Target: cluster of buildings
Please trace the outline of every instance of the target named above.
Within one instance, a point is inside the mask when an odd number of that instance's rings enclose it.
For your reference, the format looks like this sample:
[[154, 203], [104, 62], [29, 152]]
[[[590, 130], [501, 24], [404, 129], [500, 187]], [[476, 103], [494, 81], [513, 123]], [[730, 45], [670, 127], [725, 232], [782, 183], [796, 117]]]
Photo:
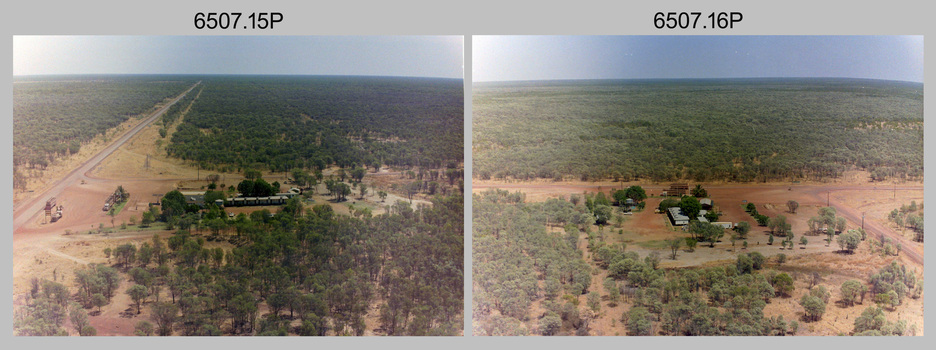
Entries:
[[[674, 226], [681, 226], [688, 225], [690, 221], [690, 217], [686, 215], [680, 207], [671, 207], [667, 209], [667, 214]], [[697, 216], [696, 220], [702, 222], [710, 222], [705, 216], [712, 207], [713, 204], [711, 198], [703, 198], [699, 200], [702, 207]], [[734, 227], [733, 222], [712, 222], [713, 225], [720, 226], [726, 229], [730, 229]]]
[[[242, 197], [239, 193], [237, 197], [229, 198], [227, 200], [217, 199], [214, 204], [219, 207], [246, 206], [284, 205], [290, 199], [302, 193], [298, 188], [292, 188], [289, 192], [283, 193], [278, 193], [274, 196], [256, 197]], [[207, 204], [204, 201], [205, 192], [188, 192], [182, 191], [181, 193], [185, 198], [187, 204], [194, 204], [203, 207]]]

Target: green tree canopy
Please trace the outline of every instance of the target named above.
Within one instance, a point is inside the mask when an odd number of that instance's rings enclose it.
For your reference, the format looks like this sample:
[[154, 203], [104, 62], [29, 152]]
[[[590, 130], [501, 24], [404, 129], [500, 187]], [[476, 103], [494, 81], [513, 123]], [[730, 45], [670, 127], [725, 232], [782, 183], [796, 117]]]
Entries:
[[687, 216], [691, 220], [697, 220], [698, 215], [701, 210], [701, 205], [697, 198], [690, 196], [684, 196], [680, 201], [678, 206], [682, 209], [683, 214]]
[[161, 201], [162, 215], [162, 220], [168, 220], [168, 218], [181, 216], [185, 213], [186, 201], [184, 196], [179, 190], [174, 190], [165, 194]]

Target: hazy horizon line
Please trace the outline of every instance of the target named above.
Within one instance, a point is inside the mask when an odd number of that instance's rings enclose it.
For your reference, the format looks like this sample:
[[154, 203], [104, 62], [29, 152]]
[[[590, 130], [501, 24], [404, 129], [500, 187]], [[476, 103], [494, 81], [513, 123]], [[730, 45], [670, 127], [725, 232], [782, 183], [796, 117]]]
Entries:
[[316, 74], [298, 73], [294, 74], [274, 73], [44, 73], [40, 74], [13, 75], [13, 78], [38, 77], [73, 76], [305, 76], [328, 77], [372, 77], [395, 78], [418, 78], [441, 79], [464, 80], [464, 77], [427, 76], [395, 75], [378, 75], [356, 74]]
[[760, 79], [767, 80], [794, 79], [814, 79], [837, 80], [858, 80], [881, 81], [919, 84], [923, 85], [924, 81], [916, 81], [874, 78], [856, 77], [810, 77], [806, 76], [798, 77], [768, 76], [763, 76], [759, 77], [697, 77], [675, 78], [568, 78], [546, 79], [531, 79], [509, 80], [492, 80], [472, 81], [472, 83], [513, 83], [536, 82], [564, 82], [587, 81], [657, 81], [702, 80], [756, 80]]

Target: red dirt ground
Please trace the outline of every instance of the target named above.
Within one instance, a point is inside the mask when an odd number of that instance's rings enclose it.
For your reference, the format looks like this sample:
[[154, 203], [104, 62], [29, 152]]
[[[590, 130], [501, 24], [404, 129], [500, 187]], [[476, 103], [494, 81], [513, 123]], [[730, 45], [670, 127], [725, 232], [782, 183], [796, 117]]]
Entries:
[[[636, 251], [643, 257], [655, 250], [660, 253], [662, 268], [732, 264], [737, 254], [758, 251], [770, 258], [782, 252], [789, 260], [781, 266], [771, 265], [766, 267], [788, 272], [794, 275], [796, 288], [791, 298], [777, 298], [765, 308], [765, 316], [783, 315], [786, 321], [801, 320], [798, 335], [834, 335], [851, 332], [855, 319], [871, 302], [845, 309], [834, 302], [839, 296], [838, 287], [847, 279], [866, 280], [868, 275], [895, 259], [918, 271], [918, 276], [923, 277], [923, 245], [909, 240], [909, 233], [901, 234], [886, 218], [890, 211], [912, 201], [923, 203], [923, 183], [883, 184], [865, 182], [866, 174], [851, 171], [840, 181], [827, 183], [703, 184], [715, 206], [723, 215], [719, 221], [747, 221], [753, 225], [748, 240], [749, 248], [744, 250], [740, 241], [733, 247], [727, 234], [713, 249], [701, 242], [692, 253], [681, 248], [675, 260], [669, 259], [669, 250], [660, 246], [659, 241], [689, 235], [671, 226], [665, 215], [652, 212], [663, 198], [657, 197], [647, 198], [646, 209], [629, 216], [621, 227], [609, 226], [603, 232], [606, 242], [627, 242], [627, 250]], [[867, 244], [862, 244], [855, 254], [840, 254], [835, 243], [827, 247], [821, 236], [808, 236], [809, 243], [802, 249], [797, 240], [808, 228], [807, 220], [828, 204], [836, 208], [838, 216], [846, 217], [848, 228], [861, 227], [864, 213], [864, 226], [871, 239], [883, 234], [900, 240], [904, 249], [899, 257], [883, 257], [879, 254], [871, 254]], [[618, 183], [610, 182], [549, 181], [507, 182], [472, 180], [473, 193], [480, 193], [492, 188], [525, 193], [527, 202], [545, 201], [550, 198], [567, 198], [587, 192], [610, 192], [633, 185], [641, 185], [650, 196], [659, 195], [669, 184]], [[743, 209], [744, 201], [756, 203], [759, 212], [772, 217], [781, 214], [787, 217], [797, 237], [796, 247], [792, 250], [767, 245], [767, 227], [760, 227]], [[797, 302], [806, 291], [808, 271], [823, 271], [823, 285], [832, 292], [832, 299], [821, 321], [808, 323], [802, 322], [803, 311]], [[590, 320], [591, 335], [624, 335], [626, 331], [620, 321], [621, 315], [630, 307], [624, 302], [612, 307], [605, 300], [600, 312]], [[887, 314], [889, 321], [901, 319], [916, 327], [916, 335], [923, 335], [923, 298], [915, 300], [907, 298], [906, 302]], [[595, 271], [590, 289], [606, 296], [602, 283], [608, 272], [592, 264]], [[535, 320], [542, 312], [542, 297], [531, 308], [532, 321], [527, 323], [527, 329], [535, 330]], [[586, 238], [582, 233], [579, 243], [587, 261], [591, 261]], [[791, 199], [801, 204], [795, 214], [788, 212], [786, 204]], [[584, 295], [579, 297], [581, 315], [589, 315]], [[598, 226], [593, 226], [592, 231], [598, 232]]]

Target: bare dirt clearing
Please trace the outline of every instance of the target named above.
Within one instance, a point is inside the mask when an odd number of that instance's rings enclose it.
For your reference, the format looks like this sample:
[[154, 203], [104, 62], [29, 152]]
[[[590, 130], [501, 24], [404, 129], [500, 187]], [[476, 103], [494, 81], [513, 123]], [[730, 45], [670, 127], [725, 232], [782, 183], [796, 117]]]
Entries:
[[[718, 211], [723, 212], [720, 221], [746, 221], [753, 225], [748, 237], [748, 249], [743, 249], [741, 240], [732, 245], [728, 232], [713, 248], [701, 241], [692, 253], [681, 247], [675, 260], [669, 259], [669, 250], [662, 244], [664, 240], [690, 236], [679, 228], [671, 226], [667, 217], [653, 212], [662, 199], [659, 195], [669, 184], [563, 181], [472, 181], [473, 192], [478, 193], [495, 188], [525, 194], [527, 203], [600, 191], [608, 193], [634, 185], [641, 185], [651, 197], [646, 200], [646, 209], [628, 216], [621, 226], [591, 227], [592, 232], [599, 232], [604, 241], [611, 243], [626, 242], [628, 251], [636, 251], [643, 257], [654, 251], [661, 255], [660, 266], [666, 268], [704, 267], [734, 264], [737, 255], [757, 251], [769, 258], [767, 268], [790, 273], [795, 281], [795, 289], [791, 297], [773, 299], [764, 310], [765, 317], [782, 315], [786, 321], [798, 320], [800, 324], [798, 335], [829, 335], [848, 334], [854, 328], [854, 321], [872, 301], [847, 308], [836, 302], [841, 296], [839, 289], [843, 281], [857, 279], [866, 283], [869, 275], [895, 260], [923, 277], [923, 244], [909, 241], [910, 233], [902, 234], [886, 218], [890, 211], [912, 201], [923, 203], [923, 183], [870, 183], [862, 172], [850, 172], [837, 182], [744, 184], [726, 183], [703, 184]], [[890, 237], [903, 237], [903, 252], [897, 257], [885, 257], [878, 253], [873, 253], [866, 242], [853, 254], [840, 253], [837, 243], [826, 246], [822, 236], [807, 236], [808, 243], [803, 249], [797, 240], [808, 228], [807, 220], [828, 204], [836, 208], [838, 215], [847, 218], [847, 228], [865, 227], [869, 234], [869, 240], [879, 240], [881, 233]], [[781, 249], [779, 243], [768, 245], [768, 230], [757, 223], [742, 207], [747, 203], [754, 203], [760, 213], [769, 216], [784, 215], [791, 224], [797, 243], [794, 249]], [[821, 272], [823, 285], [832, 292], [832, 296], [821, 321], [803, 322], [804, 311], [798, 302], [803, 293], [808, 293], [808, 281], [812, 271]], [[601, 309], [589, 323], [592, 335], [624, 335], [626, 331], [620, 320], [622, 313], [630, 308], [625, 302], [611, 307], [605, 298]], [[889, 321], [905, 320], [917, 335], [923, 335], [923, 299], [906, 298], [904, 304], [885, 314]], [[608, 274], [607, 270], [598, 268], [587, 249], [587, 237], [582, 233], [578, 244], [593, 268], [592, 284], [588, 289], [606, 295], [602, 283]], [[530, 316], [535, 320], [542, 314], [544, 298], [535, 300]], [[798, 201], [799, 207], [795, 213], [790, 213], [785, 203], [790, 200]], [[586, 295], [579, 296], [580, 311], [586, 316]], [[776, 264], [776, 256], [782, 253], [788, 257], [786, 264]], [[532, 330], [536, 324], [532, 320], [527, 326]]]
[[[746, 221], [752, 224], [752, 231], [749, 235], [749, 248], [767, 244], [766, 228], [757, 226], [755, 220], [743, 210], [743, 205], [754, 202], [760, 213], [769, 216], [784, 215], [792, 225], [794, 233], [798, 236], [808, 229], [807, 220], [817, 214], [817, 210], [830, 204], [837, 209], [837, 215], [846, 217], [848, 228], [862, 227], [861, 213], [865, 213], [864, 224], [870, 235], [877, 237], [881, 234], [902, 236], [888, 226], [886, 215], [892, 210], [912, 201], [923, 203], [923, 183], [880, 184], [857, 181], [862, 176], [852, 175], [846, 178], [856, 181], [828, 183], [733, 184], [704, 184], [716, 209], [724, 214], [719, 220], [735, 222]], [[474, 180], [472, 186], [476, 194], [492, 188], [525, 193], [527, 202], [537, 202], [552, 198], [567, 198], [587, 192], [610, 192], [633, 185], [643, 186], [649, 196], [658, 196], [669, 184], [644, 184], [640, 183], [561, 181], [499, 182]], [[631, 216], [623, 226], [624, 234], [623, 241], [650, 241], [673, 238], [673, 231], [668, 225], [666, 215], [652, 213], [662, 199], [652, 197], [647, 199], [646, 209]], [[910, 255], [917, 251], [919, 255], [910, 257], [922, 266], [923, 245], [904, 238], [903, 247], [910, 250]], [[820, 236], [810, 236], [806, 252], [823, 244]], [[799, 207], [795, 213], [789, 213], [786, 203], [790, 200], [798, 201]], [[730, 244], [727, 235], [716, 247]], [[617, 236], [617, 228], [608, 228], [614, 233], [605, 236]], [[702, 250], [701, 244], [697, 251]]]

